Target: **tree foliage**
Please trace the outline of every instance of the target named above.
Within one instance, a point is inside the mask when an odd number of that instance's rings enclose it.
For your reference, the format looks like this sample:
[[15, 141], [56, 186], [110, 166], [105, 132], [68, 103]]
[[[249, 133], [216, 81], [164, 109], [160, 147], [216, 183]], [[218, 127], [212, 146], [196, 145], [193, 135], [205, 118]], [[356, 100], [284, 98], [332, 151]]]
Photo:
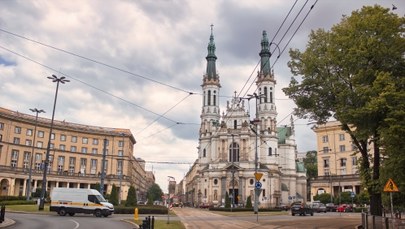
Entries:
[[125, 206], [130, 207], [136, 206], [137, 205], [137, 201], [136, 190], [134, 186], [130, 186], [130, 188], [129, 188], [125, 204]]
[[313, 178], [316, 178], [318, 174], [317, 161], [317, 151], [309, 151], [306, 153], [306, 157], [303, 160], [306, 171], [307, 179], [309, 180]]
[[225, 197], [225, 208], [230, 208], [231, 206], [231, 200], [230, 200], [228, 192], [226, 192]]
[[119, 201], [118, 202], [119, 196], [118, 188], [117, 188], [114, 183], [112, 186], [112, 190], [110, 194], [109, 201], [110, 203], [114, 205], [118, 205]]
[[[328, 31], [321, 29], [311, 32], [306, 50], [302, 52], [295, 50], [290, 51], [291, 60], [288, 65], [295, 76], [302, 76], [300, 82], [293, 77], [288, 87], [282, 90], [298, 105], [295, 112], [299, 117], [315, 120], [320, 124], [333, 118], [341, 122], [342, 127], [352, 138], [352, 143], [356, 145], [361, 156], [360, 170], [363, 184], [367, 189], [370, 196], [371, 214], [376, 215], [382, 215], [381, 202], [382, 183], [380, 179], [381, 155], [388, 155], [388, 160], [383, 162], [393, 169], [399, 166], [404, 171], [404, 153], [398, 151], [405, 148], [400, 136], [405, 132], [403, 123], [405, 119], [404, 104], [404, 76], [405, 66], [404, 62], [405, 44], [403, 34], [405, 30], [404, 19], [386, 9], [377, 5], [364, 7], [360, 10], [355, 11], [349, 16], [344, 16], [341, 22]], [[401, 157], [402, 165], [390, 160]], [[400, 180], [405, 177], [402, 172]]]
[[331, 195], [328, 193], [321, 193], [323, 194], [318, 194], [314, 196], [314, 200], [318, 200], [322, 203], [324, 204], [332, 202], [331, 201]]
[[158, 184], [155, 183], [151, 185], [147, 192], [148, 204], [149, 204], [150, 200], [152, 205], [153, 203], [153, 202], [157, 200], [161, 201], [162, 199], [163, 192]]
[[252, 208], [252, 202], [250, 194], [247, 198], [245, 208]]

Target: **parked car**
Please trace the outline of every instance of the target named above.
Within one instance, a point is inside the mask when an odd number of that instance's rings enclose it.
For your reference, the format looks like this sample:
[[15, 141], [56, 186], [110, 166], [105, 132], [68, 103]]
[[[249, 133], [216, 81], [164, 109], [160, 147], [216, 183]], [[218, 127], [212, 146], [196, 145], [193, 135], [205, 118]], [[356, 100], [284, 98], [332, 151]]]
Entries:
[[337, 207], [337, 212], [353, 212], [353, 209], [351, 205], [346, 204], [342, 204]]
[[327, 211], [325, 204], [321, 203], [314, 205], [313, 208], [314, 212], [321, 213], [321, 212], [326, 213]]
[[333, 203], [328, 203], [324, 206], [326, 206], [326, 210], [330, 212], [336, 212], [337, 210], [337, 206]]
[[287, 211], [290, 210], [290, 206], [284, 204], [280, 204], [280, 205], [275, 208], [281, 210], [283, 211]]
[[314, 215], [314, 211], [313, 210], [309, 205], [303, 204], [295, 204], [291, 206], [291, 212], [292, 216], [295, 216], [297, 214], [305, 216], [305, 215], [310, 214], [312, 216]]

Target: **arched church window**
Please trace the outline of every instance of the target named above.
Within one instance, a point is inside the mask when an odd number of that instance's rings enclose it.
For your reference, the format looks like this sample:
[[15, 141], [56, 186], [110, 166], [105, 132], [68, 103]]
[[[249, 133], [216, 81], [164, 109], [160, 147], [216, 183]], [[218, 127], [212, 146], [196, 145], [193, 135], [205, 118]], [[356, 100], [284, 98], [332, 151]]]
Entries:
[[237, 120], [234, 120], [234, 129], [237, 129]]
[[213, 94], [214, 92], [213, 99], [213, 105], [216, 106], [216, 92], [214, 89]]
[[218, 179], [214, 179], [213, 183], [214, 181], [214, 185], [218, 185]]
[[203, 149], [203, 157], [206, 157], [206, 149]]
[[203, 106], [207, 105], [206, 104], [206, 93], [204, 90], [203, 95]]
[[239, 162], [239, 144], [235, 143], [237, 142], [232, 142], [234, 143], [231, 143], [229, 150], [229, 161], [232, 162]]
[[273, 94], [274, 93], [270, 92], [270, 103], [273, 103]]
[[210, 106], [211, 104], [211, 92], [212, 91], [208, 90], [208, 95], [207, 100], [208, 98], [208, 104], [206, 105]]
[[250, 179], [249, 181], [250, 185], [253, 185], [254, 183], [254, 179]]
[[268, 149], [268, 156], [272, 156], [272, 148], [270, 146]]
[[268, 92], [267, 91], [267, 87], [264, 87], [264, 102], [267, 103], [268, 102], [268, 98], [267, 94]]

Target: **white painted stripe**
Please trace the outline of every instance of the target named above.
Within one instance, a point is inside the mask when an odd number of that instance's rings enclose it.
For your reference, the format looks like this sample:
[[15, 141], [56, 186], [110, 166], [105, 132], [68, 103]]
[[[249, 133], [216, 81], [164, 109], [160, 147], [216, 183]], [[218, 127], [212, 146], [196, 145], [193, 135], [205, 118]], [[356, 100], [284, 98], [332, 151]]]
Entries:
[[80, 224], [76, 221], [72, 219], [69, 220], [72, 221], [77, 225], [73, 228], [75, 229], [79, 228]]

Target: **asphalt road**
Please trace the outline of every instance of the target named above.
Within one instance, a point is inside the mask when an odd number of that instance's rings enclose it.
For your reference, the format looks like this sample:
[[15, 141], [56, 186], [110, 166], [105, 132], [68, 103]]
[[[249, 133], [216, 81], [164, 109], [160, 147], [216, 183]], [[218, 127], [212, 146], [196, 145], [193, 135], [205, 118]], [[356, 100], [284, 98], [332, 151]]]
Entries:
[[113, 215], [106, 218], [102, 217], [98, 218], [92, 215], [81, 214], [77, 214], [74, 216], [62, 216], [50, 214], [14, 213], [6, 213], [6, 216], [14, 220], [15, 224], [6, 228], [11, 229], [49, 229], [53, 228], [58, 229], [99, 229], [108, 228], [133, 229], [134, 225], [124, 221], [121, 219], [127, 218], [125, 219], [131, 218], [131, 215]]
[[191, 208], [173, 208], [176, 214], [188, 229], [236, 229], [240, 228], [247, 229], [270, 229], [274, 228], [283, 229], [290, 229], [294, 228], [307, 229], [313, 228], [322, 229], [343, 229], [348, 228], [352, 229], [361, 224], [361, 217], [360, 213], [315, 213], [314, 216], [291, 216], [289, 212], [285, 212], [280, 215], [274, 215], [274, 213], [259, 213], [259, 215], [251, 213], [235, 213], [228, 216], [221, 215], [214, 212], [210, 212], [206, 210]]

